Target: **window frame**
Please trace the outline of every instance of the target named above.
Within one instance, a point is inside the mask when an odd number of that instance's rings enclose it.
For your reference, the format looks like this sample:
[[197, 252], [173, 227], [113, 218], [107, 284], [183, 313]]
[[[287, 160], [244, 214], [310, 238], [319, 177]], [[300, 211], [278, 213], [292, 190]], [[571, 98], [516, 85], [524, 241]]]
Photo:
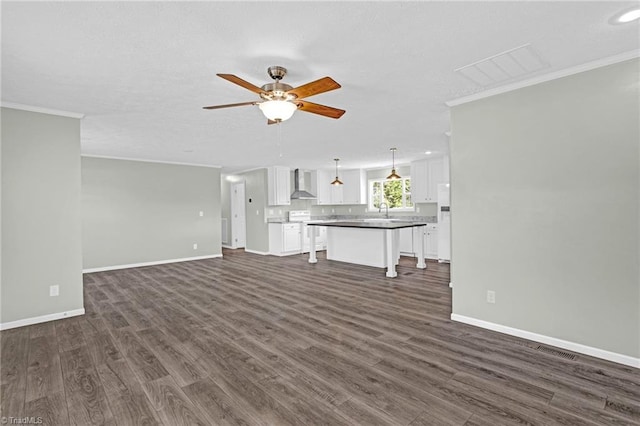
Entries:
[[[403, 207], [391, 207], [390, 205], [388, 210], [391, 212], [410, 211], [415, 211], [415, 204], [412, 199], [412, 206], [406, 206], [407, 196], [411, 198], [412, 194], [410, 190], [407, 193], [406, 186], [407, 188], [406, 181], [411, 182], [411, 176], [406, 176], [398, 180], [402, 180], [402, 199]], [[375, 183], [380, 182], [383, 188], [386, 182], [391, 182], [396, 180], [391, 179], [381, 178], [374, 178], [372, 179], [368, 179], [367, 196], [367, 207], [368, 211], [373, 211], [378, 212], [379, 208], [374, 206], [373, 192], [373, 188]]]

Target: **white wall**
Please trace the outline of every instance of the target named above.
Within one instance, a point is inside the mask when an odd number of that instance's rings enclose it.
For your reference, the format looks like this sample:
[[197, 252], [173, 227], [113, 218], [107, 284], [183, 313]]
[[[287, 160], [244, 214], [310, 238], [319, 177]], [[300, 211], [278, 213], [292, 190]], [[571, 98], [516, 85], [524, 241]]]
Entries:
[[[452, 108], [451, 173], [453, 315], [538, 334], [636, 359], [640, 367], [640, 270], [639, 231], [640, 211], [639, 60], [632, 60], [461, 105]], [[486, 290], [496, 291], [496, 304], [486, 303]]]
[[[83, 265], [85, 270], [185, 259], [196, 257], [221, 256], [221, 192], [220, 169], [216, 168], [88, 157], [82, 157]], [[194, 242], [198, 247], [193, 250]], [[204, 216], [199, 216], [201, 210]]]
[[[73, 314], [83, 314], [81, 247], [80, 188], [80, 119], [2, 108], [1, 112], [2, 126], [1, 139], [2, 257], [0, 322], [3, 328], [16, 326], [35, 318], [64, 313]], [[49, 297], [50, 285], [59, 285], [59, 297]]]

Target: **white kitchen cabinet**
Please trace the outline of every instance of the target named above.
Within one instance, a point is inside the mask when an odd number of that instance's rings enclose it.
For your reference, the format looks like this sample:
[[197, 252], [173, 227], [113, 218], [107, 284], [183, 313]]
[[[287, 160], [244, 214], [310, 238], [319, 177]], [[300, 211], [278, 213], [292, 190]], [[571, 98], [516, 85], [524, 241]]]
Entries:
[[333, 179], [330, 172], [325, 170], [316, 170], [311, 173], [311, 192], [316, 195], [315, 204], [322, 205], [327, 205], [331, 204], [331, 200], [332, 196], [331, 192], [332, 186], [330, 183]]
[[424, 251], [426, 259], [438, 259], [438, 224], [428, 224], [426, 228], [425, 241], [425, 247]]
[[318, 205], [324, 205], [343, 204], [343, 185], [331, 185], [331, 183], [335, 178], [334, 172], [326, 170], [317, 170], [311, 173], [311, 191], [317, 197], [314, 203]]
[[413, 228], [401, 228], [399, 231], [399, 250], [401, 255], [410, 256], [414, 257], [415, 253], [413, 245]]
[[301, 253], [302, 247], [301, 223], [269, 223], [269, 253], [278, 256], [283, 256]]
[[411, 190], [412, 200], [414, 203], [437, 202], [437, 185], [441, 183], [446, 183], [447, 179], [445, 176], [445, 159], [441, 158], [415, 161], [411, 163]]
[[268, 205], [272, 206], [281, 205], [291, 205], [290, 195], [291, 197], [290, 168], [286, 167], [275, 166], [268, 168], [268, 178], [267, 182], [268, 190]]
[[302, 250], [304, 253], [308, 253], [310, 248], [310, 233], [315, 232], [316, 251], [326, 250], [326, 242], [327, 228], [322, 226], [314, 226], [302, 225], [303, 239], [303, 246]]
[[314, 204], [321, 205], [335, 205], [346, 204], [350, 205], [367, 204], [366, 198], [367, 194], [366, 171], [357, 169], [359, 170], [340, 171], [340, 179], [344, 185], [330, 185], [335, 178], [335, 171], [323, 170], [318, 170], [312, 173], [311, 186], [311, 192], [315, 194], [317, 198]]
[[366, 171], [359, 169], [354, 170], [349, 170], [342, 173], [341, 179], [343, 183], [342, 187], [343, 195], [342, 202], [345, 204], [352, 205], [367, 204], [367, 186]]

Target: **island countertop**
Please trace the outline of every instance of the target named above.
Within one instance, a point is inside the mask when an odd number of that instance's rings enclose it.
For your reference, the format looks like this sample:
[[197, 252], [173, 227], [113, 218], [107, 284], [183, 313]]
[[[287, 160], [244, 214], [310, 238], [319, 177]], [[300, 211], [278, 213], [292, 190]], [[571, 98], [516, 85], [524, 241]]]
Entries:
[[310, 226], [320, 226], [337, 227], [356, 228], [379, 229], [389, 229], [389, 230], [420, 226], [426, 226], [428, 222], [422, 222], [406, 221], [382, 219], [378, 220], [365, 219], [363, 220], [343, 220], [310, 222], [306, 223]]

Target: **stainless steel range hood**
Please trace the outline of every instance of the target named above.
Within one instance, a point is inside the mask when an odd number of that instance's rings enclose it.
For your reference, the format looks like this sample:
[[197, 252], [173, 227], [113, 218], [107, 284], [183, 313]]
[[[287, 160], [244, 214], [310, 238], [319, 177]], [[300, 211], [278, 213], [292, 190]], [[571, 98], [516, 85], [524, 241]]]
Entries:
[[291, 195], [291, 199], [316, 199], [317, 197], [304, 189], [305, 187], [304, 176], [304, 172], [300, 172], [299, 169], [294, 169], [294, 191]]

